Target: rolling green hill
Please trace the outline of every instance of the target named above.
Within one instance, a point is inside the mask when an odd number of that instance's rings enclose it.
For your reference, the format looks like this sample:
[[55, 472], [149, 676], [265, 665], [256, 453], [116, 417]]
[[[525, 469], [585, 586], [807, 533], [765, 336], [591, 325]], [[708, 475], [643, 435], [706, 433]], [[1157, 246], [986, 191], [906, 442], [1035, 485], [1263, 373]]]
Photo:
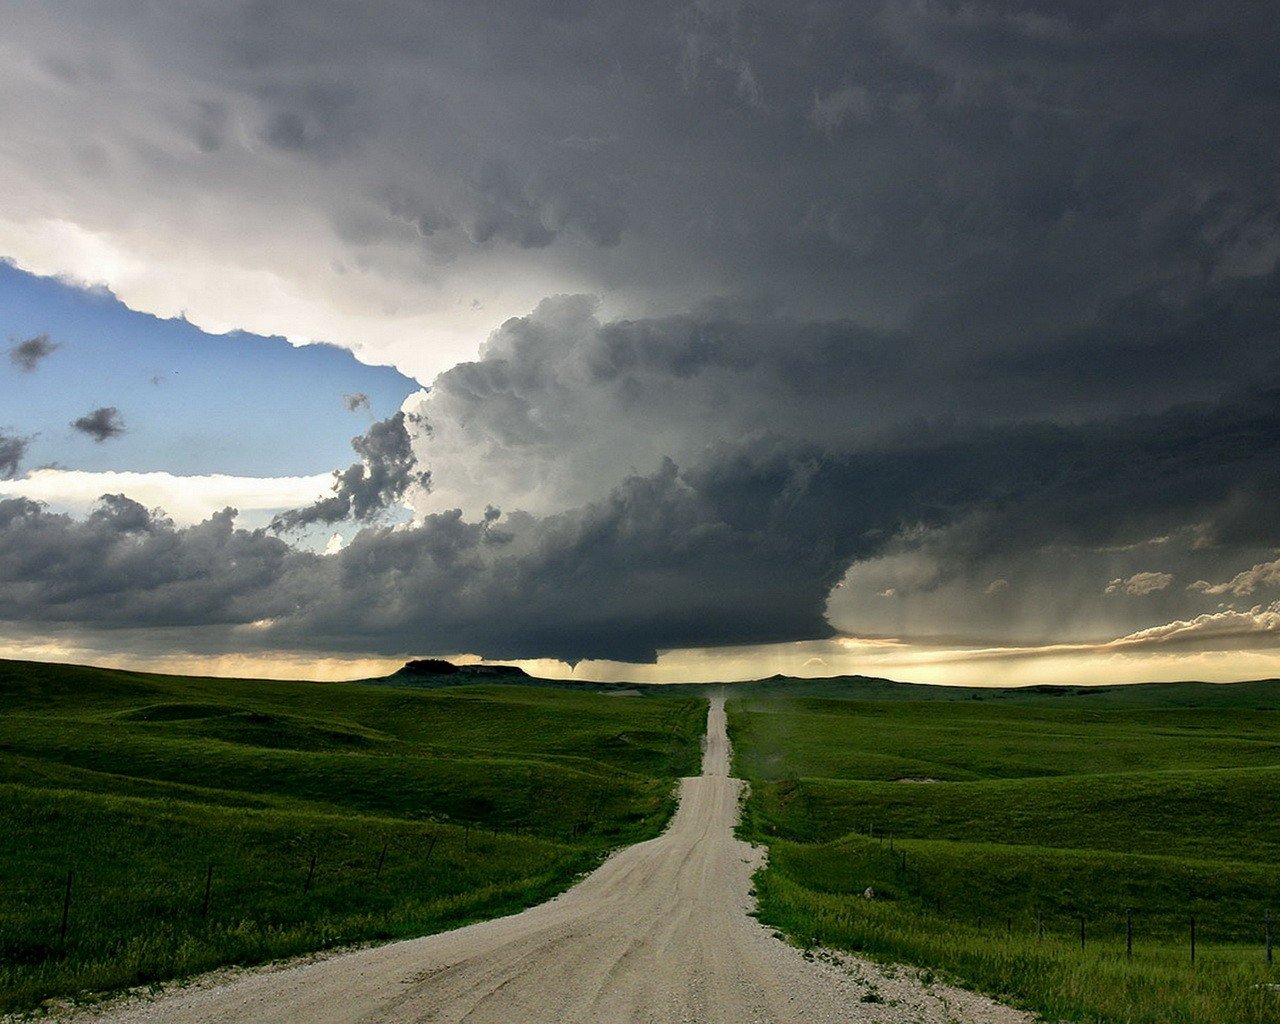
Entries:
[[[673, 807], [673, 779], [696, 772], [706, 705], [678, 695], [648, 700], [611, 699], [590, 691], [470, 684], [439, 689], [172, 677], [19, 662], [0, 662], [0, 1009], [27, 1008], [48, 997], [110, 989], [183, 975], [225, 964], [254, 962], [336, 944], [420, 934], [531, 905], [558, 891], [615, 847], [657, 834]], [[72, 875], [65, 941], [61, 922], [68, 872]]]
[[[762, 919], [799, 939], [922, 964], [1061, 1020], [1219, 1024], [1280, 1020], [1280, 972], [1264, 963], [1264, 920], [1268, 909], [1280, 915], [1280, 712], [1273, 708], [1274, 681], [1223, 687], [1189, 684], [1065, 692], [999, 691], [960, 701], [853, 700], [745, 692], [729, 706], [736, 772], [752, 782], [743, 833], [770, 846], [770, 865], [757, 879]], [[1191, 918], [1197, 929], [1197, 963], [1190, 962]], [[1134, 922], [1134, 956], [1126, 955], [1127, 921]]]

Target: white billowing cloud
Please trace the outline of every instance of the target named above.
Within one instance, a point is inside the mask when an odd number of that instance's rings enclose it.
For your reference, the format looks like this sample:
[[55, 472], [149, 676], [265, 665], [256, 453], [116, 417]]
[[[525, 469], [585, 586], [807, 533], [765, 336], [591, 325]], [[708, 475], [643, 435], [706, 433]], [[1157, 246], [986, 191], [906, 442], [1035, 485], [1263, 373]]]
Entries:
[[1125, 578], [1115, 578], [1108, 583], [1104, 591], [1107, 595], [1121, 593], [1133, 596], [1145, 596], [1168, 588], [1173, 581], [1173, 574], [1162, 572], [1142, 571]]
[[1256, 564], [1249, 569], [1242, 571], [1226, 582], [1211, 584], [1204, 580], [1198, 580], [1190, 585], [1189, 589], [1212, 595], [1250, 596], [1260, 587], [1272, 587], [1280, 585], [1280, 559], [1272, 561]]
[[194, 524], [227, 507], [237, 508], [241, 513], [272, 512], [310, 503], [326, 492], [334, 482], [331, 474], [291, 477], [258, 478], [221, 475], [183, 476], [162, 472], [98, 472], [47, 468], [34, 470], [18, 479], [0, 481], [0, 497], [22, 497], [46, 503], [51, 509], [85, 515], [103, 494], [122, 493], [150, 508], [159, 507], [179, 525]]
[[1244, 638], [1256, 639], [1263, 635], [1280, 635], [1280, 601], [1266, 605], [1257, 605], [1242, 611], [1229, 609], [1200, 615], [1188, 620], [1178, 620], [1134, 632], [1114, 641], [1112, 646], [1123, 647], [1185, 643], [1201, 644], [1223, 640], [1238, 641]]
[[[366, 362], [395, 365], [408, 375], [428, 378], [444, 367], [474, 354], [477, 343], [505, 311], [508, 316], [531, 307], [546, 291], [536, 279], [523, 286], [508, 277], [489, 286], [445, 273], [429, 287], [418, 281], [411, 286], [346, 266], [347, 247], [303, 210], [291, 210], [283, 217], [264, 209], [256, 240], [259, 252], [288, 252], [290, 262], [256, 264], [236, 251], [182, 246], [174, 250], [164, 238], [164, 223], [153, 224], [154, 235], [135, 226], [132, 237], [120, 232], [90, 228], [68, 220], [39, 218], [20, 220], [4, 218], [0, 199], [0, 254], [28, 273], [58, 277], [86, 287], [105, 287], [130, 308], [167, 318], [182, 317], [210, 334], [241, 330], [265, 336], [279, 335], [298, 345], [324, 341], [342, 345]], [[473, 291], [486, 295], [483, 309], [459, 302], [456, 295]], [[230, 209], [224, 215], [257, 221], [255, 213]]]

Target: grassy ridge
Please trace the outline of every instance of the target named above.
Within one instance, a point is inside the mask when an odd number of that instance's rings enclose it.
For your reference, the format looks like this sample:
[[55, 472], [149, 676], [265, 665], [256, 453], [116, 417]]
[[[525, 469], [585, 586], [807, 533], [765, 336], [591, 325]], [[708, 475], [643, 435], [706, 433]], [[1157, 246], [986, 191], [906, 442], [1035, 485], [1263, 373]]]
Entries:
[[[1256, 1022], [1280, 1020], [1280, 997], [1259, 985], [1280, 982], [1263, 961], [1263, 912], [1280, 906], [1280, 714], [1257, 708], [1257, 693], [1240, 692], [1237, 707], [1215, 690], [1213, 707], [1168, 706], [1167, 696], [1149, 691], [1147, 708], [1130, 693], [1081, 704], [1027, 702], [895, 703], [815, 699], [744, 699], [729, 703], [737, 771], [753, 783], [743, 831], [770, 844], [770, 866], [757, 880], [762, 918], [805, 942], [819, 942], [944, 969], [973, 985], [1007, 996], [1056, 1019], [1127, 1022]], [[1125, 957], [1125, 919], [1134, 910], [1135, 957]], [[1197, 964], [1189, 965], [1190, 917], [1197, 917]], [[1087, 919], [1087, 946], [1079, 950], [1078, 917]]]
[[[613, 699], [585, 693], [491, 686], [425, 691], [345, 685], [175, 678], [11, 662], [0, 664], [0, 1010], [28, 1007], [47, 997], [161, 980], [233, 962], [247, 963], [353, 941], [420, 934], [529, 905], [562, 888], [614, 846], [654, 835], [671, 812], [673, 778], [696, 771], [705, 704], [689, 699]], [[66, 871], [74, 872], [67, 939], [59, 938]], [[214, 877], [206, 916], [203, 899], [210, 865]]]

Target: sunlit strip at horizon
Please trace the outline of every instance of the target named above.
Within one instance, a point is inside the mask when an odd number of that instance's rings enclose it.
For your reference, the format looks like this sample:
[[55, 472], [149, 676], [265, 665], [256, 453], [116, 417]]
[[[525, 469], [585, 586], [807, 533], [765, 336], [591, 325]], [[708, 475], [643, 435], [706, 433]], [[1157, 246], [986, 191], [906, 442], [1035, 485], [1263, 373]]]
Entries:
[[64, 632], [20, 635], [15, 629], [0, 634], [0, 657], [185, 675], [335, 681], [375, 678], [395, 672], [409, 657], [440, 656], [461, 664], [512, 664], [539, 678], [586, 682], [683, 683], [741, 682], [781, 675], [802, 679], [857, 675], [930, 685], [985, 687], [1052, 685], [1086, 686], [1188, 681], [1226, 683], [1280, 677], [1280, 648], [1126, 650], [1115, 642], [1099, 644], [1051, 644], [1021, 647], [931, 647], [893, 639], [838, 638], [790, 643], [665, 651], [651, 664], [583, 660], [575, 665], [553, 659], [518, 659], [491, 663], [471, 653], [415, 652], [393, 657], [330, 652], [266, 651], [188, 652], [125, 652], [109, 647], [113, 634], [100, 631], [88, 632], [70, 627]]

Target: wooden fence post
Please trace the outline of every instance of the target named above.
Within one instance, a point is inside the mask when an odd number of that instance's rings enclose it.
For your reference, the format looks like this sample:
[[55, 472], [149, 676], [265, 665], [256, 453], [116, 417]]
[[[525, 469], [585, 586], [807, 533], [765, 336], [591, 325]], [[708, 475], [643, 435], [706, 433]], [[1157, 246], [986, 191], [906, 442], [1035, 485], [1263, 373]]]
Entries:
[[314, 874], [316, 863], [316, 855], [313, 853], [310, 859], [310, 863], [306, 880], [304, 884], [304, 894], [310, 891]]
[[1273, 962], [1272, 951], [1272, 918], [1271, 911], [1268, 907], [1265, 914], [1265, 949], [1266, 961], [1269, 965]]
[[387, 852], [389, 841], [385, 841], [379, 858], [375, 875], [375, 880], [379, 880], [382, 872]]
[[207, 918], [210, 905], [211, 889], [214, 868], [211, 863], [207, 869], [204, 891], [203, 896], [201, 914], [202, 918]]
[[68, 931], [69, 911], [71, 900], [73, 873], [71, 869], [68, 869], [65, 886], [65, 891], [61, 918], [60, 931], [60, 942], [64, 949]]
[[424, 864], [429, 861], [437, 841], [437, 835], [432, 833], [426, 854], [424, 857]]
[[1190, 919], [1190, 961], [1194, 965], [1196, 957], [1196, 919], [1193, 914]]
[[1133, 912], [1131, 908], [1126, 912], [1126, 952], [1127, 958], [1132, 958], [1133, 950]]
[[1086, 928], [1084, 916], [1080, 916], [1079, 919], [1080, 945], [1082, 952], [1085, 948], [1086, 944]]

